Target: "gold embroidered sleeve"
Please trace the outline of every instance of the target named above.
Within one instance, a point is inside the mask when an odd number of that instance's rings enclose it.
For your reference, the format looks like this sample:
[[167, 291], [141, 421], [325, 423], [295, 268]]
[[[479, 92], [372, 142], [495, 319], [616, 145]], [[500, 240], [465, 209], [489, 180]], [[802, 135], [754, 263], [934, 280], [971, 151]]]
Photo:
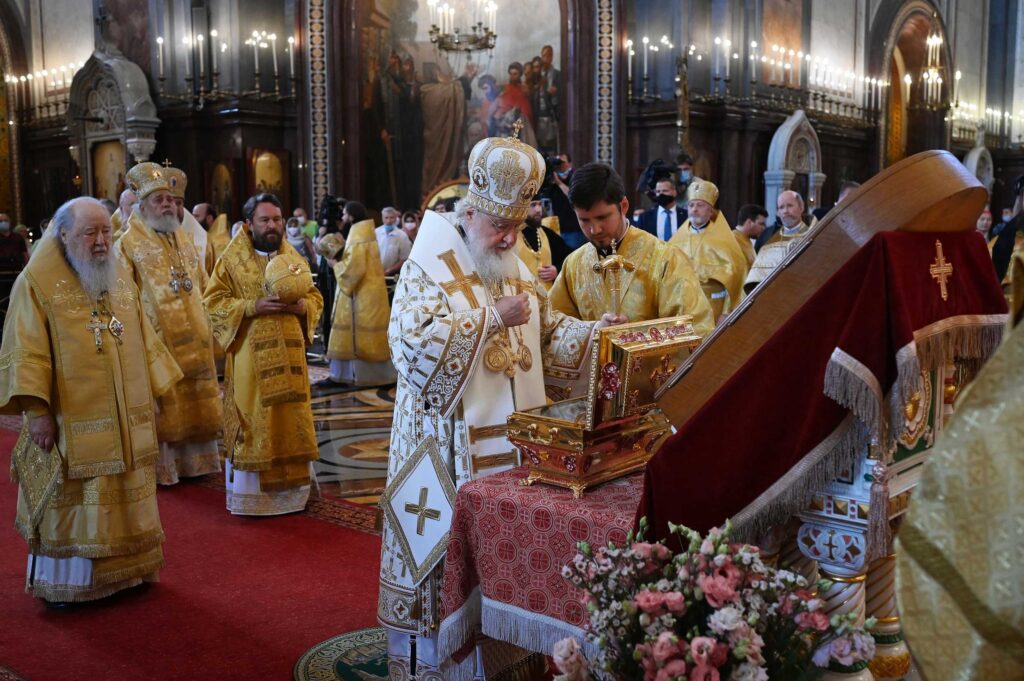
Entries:
[[213, 333], [222, 348], [229, 349], [234, 340], [246, 315], [247, 304], [254, 303], [255, 298], [243, 297], [243, 292], [237, 287], [230, 273], [226, 259], [222, 258], [216, 264], [212, 275], [203, 295], [203, 302], [210, 316]]
[[305, 339], [307, 346], [313, 345], [312, 344], [316, 328], [319, 323], [324, 307], [324, 302], [321, 294], [314, 284], [306, 293], [304, 297], [306, 313], [303, 328]]
[[50, 405], [53, 386], [53, 365], [50, 353], [49, 328], [46, 314], [39, 300], [23, 274], [16, 279], [11, 293], [0, 351], [0, 414], [19, 415], [23, 408], [18, 398], [30, 397], [39, 399]]
[[660, 318], [684, 315], [692, 315], [694, 331], [702, 338], [706, 338], [714, 330], [715, 322], [711, 307], [701, 287], [699, 278], [689, 258], [679, 248], [667, 248], [665, 256], [660, 265], [655, 279], [658, 287], [658, 313]]
[[541, 318], [541, 340], [546, 392], [554, 400], [566, 399], [583, 390], [587, 377], [584, 371], [590, 352], [597, 322], [580, 320], [563, 313], [553, 307], [546, 291], [538, 284], [536, 288]]
[[573, 286], [573, 275], [576, 259], [571, 256], [566, 260], [548, 294], [553, 309], [576, 318], [581, 316], [575, 301]]
[[443, 291], [412, 261], [406, 263], [396, 288], [388, 333], [393, 363], [400, 374], [419, 391], [428, 405], [439, 410], [445, 419], [453, 412], [478, 362], [484, 342], [493, 329], [493, 314], [488, 307], [456, 312], [450, 310]]
[[139, 313], [144, 345], [146, 351], [151, 389], [155, 397], [163, 396], [179, 381], [183, 378], [183, 372], [162, 341], [146, 315], [139, 306]]
[[366, 273], [366, 258], [369, 250], [359, 244], [350, 244], [345, 248], [342, 258], [334, 267], [334, 271], [337, 282], [337, 289], [339, 293], [347, 297], [352, 297], [358, 285]]

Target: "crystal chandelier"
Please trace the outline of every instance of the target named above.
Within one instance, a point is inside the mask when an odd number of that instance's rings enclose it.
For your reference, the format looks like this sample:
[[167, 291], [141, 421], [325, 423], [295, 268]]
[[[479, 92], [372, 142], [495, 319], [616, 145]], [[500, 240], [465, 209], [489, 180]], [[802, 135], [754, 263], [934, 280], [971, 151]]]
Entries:
[[457, 20], [462, 21], [469, 15], [469, 30], [464, 30], [456, 22], [456, 8], [450, 3], [439, 4], [438, 0], [427, 0], [431, 27], [429, 32], [430, 40], [438, 50], [470, 53], [476, 51], [485, 51], [494, 49], [497, 36], [496, 32], [497, 4], [485, 0], [466, 0]]

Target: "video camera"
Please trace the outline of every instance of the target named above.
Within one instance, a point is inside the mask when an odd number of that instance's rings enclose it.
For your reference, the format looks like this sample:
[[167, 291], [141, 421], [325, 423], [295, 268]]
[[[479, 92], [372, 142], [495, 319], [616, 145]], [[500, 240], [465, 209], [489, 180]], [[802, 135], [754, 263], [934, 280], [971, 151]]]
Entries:
[[636, 191], [645, 193], [650, 200], [654, 201], [655, 193], [655, 188], [658, 182], [665, 180], [670, 180], [674, 182], [678, 189], [678, 167], [674, 164], [665, 161], [661, 159], [655, 159], [645, 168], [638, 181]]

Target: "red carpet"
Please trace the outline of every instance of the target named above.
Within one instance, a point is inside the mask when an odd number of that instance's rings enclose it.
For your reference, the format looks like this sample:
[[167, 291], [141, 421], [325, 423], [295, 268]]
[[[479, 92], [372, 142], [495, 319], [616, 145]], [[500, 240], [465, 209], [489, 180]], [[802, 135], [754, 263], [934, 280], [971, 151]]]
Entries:
[[[26, 544], [13, 528], [17, 488], [4, 474], [0, 487], [0, 670], [6, 665], [29, 681], [78, 679], [91, 681], [151, 679], [290, 680], [293, 663], [310, 647], [336, 634], [375, 625], [380, 538], [300, 515], [260, 519], [231, 517], [225, 510], [223, 493], [190, 483], [159, 491], [160, 515], [167, 538], [164, 548], [167, 564], [158, 583], [69, 611], [52, 611], [25, 592]], [[6, 472], [16, 434], [0, 429], [0, 466]]]

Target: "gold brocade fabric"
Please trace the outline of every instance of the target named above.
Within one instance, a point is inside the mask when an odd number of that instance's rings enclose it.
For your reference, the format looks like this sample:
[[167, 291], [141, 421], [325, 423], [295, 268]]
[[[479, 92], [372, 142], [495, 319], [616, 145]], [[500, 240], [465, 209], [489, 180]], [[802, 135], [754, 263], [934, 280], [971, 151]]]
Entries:
[[341, 258], [334, 268], [337, 284], [334, 313], [327, 357], [339, 360], [390, 361], [387, 333], [390, 311], [384, 275], [372, 219], [353, 224]]
[[[88, 298], [63, 254], [57, 239], [41, 239], [26, 269], [16, 280], [9, 304], [0, 353], [0, 414], [21, 414], [23, 399], [37, 398], [47, 405], [58, 425], [58, 448], [65, 460], [65, 478], [76, 479], [121, 473], [156, 461], [158, 449], [153, 413], [153, 396], [165, 394], [183, 375], [152, 327], [139, 304], [139, 293], [125, 268], [117, 266], [116, 287], [100, 307]], [[94, 309], [102, 326], [111, 322], [111, 312], [123, 327], [119, 342], [107, 328], [98, 331], [102, 350], [97, 352], [94, 333], [90, 328]]]
[[[516, 249], [517, 255], [526, 265], [535, 278], [538, 277], [538, 272], [541, 266], [552, 265], [552, 256], [549, 239], [543, 229], [537, 229], [536, 233], [540, 243], [540, 250], [536, 251], [528, 244], [524, 233], [520, 232], [517, 240]], [[555, 281], [547, 282], [542, 281], [538, 278], [546, 289], [550, 291]]]
[[[616, 251], [635, 266], [634, 272], [622, 272], [621, 311], [632, 322], [682, 315], [691, 315], [697, 336], [706, 337], [714, 328], [712, 311], [693, 266], [681, 250], [636, 227], [630, 227]], [[551, 305], [555, 309], [572, 317], [585, 320], [599, 320], [603, 314], [612, 310], [609, 290], [602, 276], [594, 271], [594, 265], [599, 262], [598, 252], [591, 244], [585, 244], [568, 256], [550, 292]]]
[[[184, 373], [184, 379], [160, 398], [160, 411], [157, 422], [159, 441], [172, 443], [209, 441], [218, 437], [223, 427], [223, 415], [214, 359], [212, 334], [208, 316], [202, 302], [202, 293], [207, 281], [207, 274], [190, 237], [181, 230], [165, 235], [156, 232], [146, 225], [138, 212], [132, 212], [128, 229], [115, 245], [115, 254], [131, 273], [142, 295], [143, 306], [154, 328]], [[186, 270], [193, 286], [191, 293], [181, 289], [176, 293], [171, 286], [172, 270]]]
[[[322, 297], [314, 286], [303, 297], [307, 315], [302, 319], [286, 314], [252, 316], [256, 299], [265, 296], [263, 274], [268, 258], [255, 252], [248, 229], [243, 229], [235, 237], [216, 265], [204, 297], [212, 321], [214, 335], [226, 350], [224, 402], [225, 416], [225, 447], [235, 469], [246, 471], [261, 471], [261, 489], [278, 482], [295, 480], [288, 464], [303, 464], [308, 484], [308, 462], [319, 458], [311, 411], [305, 349], [310, 344], [323, 307]], [[301, 385], [301, 399], [268, 403], [266, 390], [278, 396], [290, 393], [297, 397]], [[285, 240], [280, 249], [294, 251]], [[275, 374], [273, 370], [279, 367], [288, 370]]]
[[212, 275], [213, 268], [227, 247], [231, 240], [227, 214], [221, 213], [215, 219], [208, 232], [207, 267], [208, 274]]
[[756, 258], [756, 252], [750, 238], [740, 231], [733, 229], [732, 233], [745, 257], [748, 271], [753, 264]]
[[715, 220], [700, 233], [695, 233], [691, 227], [690, 220], [686, 220], [672, 237], [668, 243], [681, 249], [693, 264], [702, 285], [710, 281], [715, 281], [722, 285], [728, 293], [728, 301], [723, 304], [723, 311], [728, 312], [739, 303], [742, 297], [742, 287], [748, 268], [745, 257], [736, 240], [723, 213], [718, 211]]
[[1024, 438], [1024, 324], [1013, 331], [960, 398], [956, 412], [929, 455], [897, 539], [898, 590], [902, 623], [911, 649], [923, 675], [928, 681], [1024, 679], [1024, 538], [1024, 460], [1020, 448]]

